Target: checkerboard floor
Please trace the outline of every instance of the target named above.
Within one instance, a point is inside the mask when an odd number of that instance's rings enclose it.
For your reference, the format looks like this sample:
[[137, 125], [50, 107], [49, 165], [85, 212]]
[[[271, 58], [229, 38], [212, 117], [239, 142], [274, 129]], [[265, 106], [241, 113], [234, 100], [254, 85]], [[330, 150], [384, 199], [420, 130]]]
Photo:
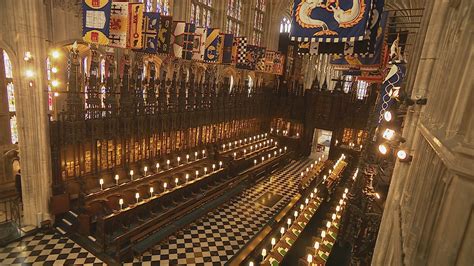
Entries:
[[92, 254], [67, 237], [57, 233], [49, 233], [47, 234], [40, 233], [25, 238], [20, 241], [14, 242], [0, 249], [0, 265], [86, 265], [104, 265], [101, 261]]
[[[266, 178], [220, 207], [171, 237], [166, 241], [154, 247], [151, 251], [147, 252], [140, 258], [135, 259], [134, 263], [127, 265], [140, 265], [159, 261], [159, 265], [222, 265], [240, 250], [254, 235], [258, 233], [269, 220], [280, 210], [286, 206], [291, 199], [297, 192], [299, 172], [309, 164], [309, 159], [292, 163], [285, 168]], [[256, 203], [257, 199], [267, 192], [279, 194], [282, 198], [271, 207]]]

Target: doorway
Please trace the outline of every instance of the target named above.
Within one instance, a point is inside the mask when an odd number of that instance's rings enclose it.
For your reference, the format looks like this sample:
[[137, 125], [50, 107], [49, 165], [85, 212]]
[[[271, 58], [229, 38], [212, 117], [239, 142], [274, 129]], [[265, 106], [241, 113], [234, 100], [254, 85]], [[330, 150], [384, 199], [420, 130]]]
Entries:
[[330, 149], [332, 136], [333, 132], [331, 131], [316, 128], [314, 129], [313, 138], [311, 152], [310, 158], [314, 159], [318, 159], [320, 156], [324, 155], [324, 158], [328, 158], [329, 151]]

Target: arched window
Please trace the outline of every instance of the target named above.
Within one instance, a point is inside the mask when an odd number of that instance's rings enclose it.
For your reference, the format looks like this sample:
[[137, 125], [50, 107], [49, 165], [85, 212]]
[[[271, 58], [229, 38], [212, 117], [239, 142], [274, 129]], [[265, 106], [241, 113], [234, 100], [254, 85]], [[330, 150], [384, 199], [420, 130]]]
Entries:
[[242, 0], [227, 0], [227, 16], [226, 31], [229, 33], [233, 33], [235, 36], [239, 36], [242, 23], [241, 18]]
[[291, 21], [286, 17], [284, 17], [281, 22], [280, 27], [280, 33], [289, 33], [291, 28]]
[[352, 78], [354, 78], [350, 75], [348, 75], [344, 77], [345, 82], [344, 80], [343, 90], [345, 93], [349, 93], [351, 89], [352, 85]]
[[262, 43], [263, 29], [263, 20], [265, 12], [266, 6], [265, 0], [257, 0], [256, 2], [255, 11], [254, 22], [253, 39], [253, 43], [256, 45], [261, 45]]
[[11, 141], [13, 144], [18, 143], [18, 132], [17, 128], [16, 109], [16, 105], [14, 93], [13, 74], [12, 64], [10, 59], [8, 55], [4, 50], [0, 49], [0, 51], [4, 67], [5, 80], [6, 86], [0, 86], [0, 88], [6, 87], [6, 91], [8, 104], [8, 110], [10, 117], [10, 125]]
[[212, 4], [212, 0], [192, 0], [191, 7], [191, 22], [195, 23], [197, 26], [206, 27], [210, 27], [211, 25], [212, 10], [213, 6]]
[[369, 83], [365, 81], [359, 80], [357, 83], [357, 98], [358, 100], [362, 100], [366, 97], [368, 96], [367, 91]]
[[163, 15], [169, 15], [170, 13], [169, 14], [170, 9], [169, 4], [169, 0], [157, 0], [156, 12], [158, 12]]

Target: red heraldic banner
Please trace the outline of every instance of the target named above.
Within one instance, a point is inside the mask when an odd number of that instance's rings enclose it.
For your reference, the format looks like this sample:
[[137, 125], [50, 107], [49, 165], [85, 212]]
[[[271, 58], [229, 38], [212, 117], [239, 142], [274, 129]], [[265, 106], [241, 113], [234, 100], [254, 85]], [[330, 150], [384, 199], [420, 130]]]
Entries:
[[108, 45], [112, 47], [125, 48], [127, 47], [127, 43], [128, 25], [129, 22], [128, 17], [128, 9], [129, 5], [128, 2], [117, 2], [113, 1], [111, 7], [110, 26], [109, 39], [109, 43]]

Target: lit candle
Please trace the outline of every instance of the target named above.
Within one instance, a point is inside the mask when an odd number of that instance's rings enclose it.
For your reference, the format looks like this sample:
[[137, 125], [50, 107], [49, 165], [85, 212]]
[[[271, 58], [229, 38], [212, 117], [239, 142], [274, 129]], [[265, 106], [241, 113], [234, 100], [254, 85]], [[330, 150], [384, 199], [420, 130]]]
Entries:
[[307, 257], [307, 261], [310, 265], [312, 263], [313, 259], [313, 258], [311, 254], [308, 254]]
[[245, 156], [246, 153], [246, 149], [243, 150]]
[[262, 250], [261, 254], [263, 259], [262, 260], [262, 261], [266, 259], [265, 258], [267, 254], [267, 253], [266, 249], [262, 249]]
[[330, 226], [331, 228], [331, 223], [329, 220], [326, 224], [327, 229], [329, 230]]
[[254, 163], [255, 166], [257, 164], [257, 160], [255, 158]]
[[291, 225], [291, 218], [288, 218], [287, 221], [288, 229]]
[[135, 194], [135, 197], [137, 201], [137, 204], [139, 202], [139, 198], [140, 196], [138, 192]]
[[150, 192], [150, 196], [152, 197], [154, 192], [154, 188], [152, 187], [151, 186], [149, 190]]
[[270, 133], [272, 133], [274, 129], [272, 127], [270, 130]]
[[147, 174], [148, 168], [146, 165], [144, 168], [144, 173], [146, 177]]
[[123, 204], [124, 202], [122, 198], [120, 198], [119, 201], [120, 208], [122, 211], [123, 207]]
[[168, 158], [167, 163], [167, 168], [170, 169], [170, 161]]
[[314, 193], [312, 192], [311, 191], [310, 198], [313, 198], [314, 197]]
[[318, 191], [316, 187], [314, 190], [315, 195], [316, 194], [317, 194]]
[[165, 182], [163, 185], [164, 191], [166, 191], [167, 187], [167, 183]]
[[101, 189], [102, 191], [103, 189], [103, 187], [104, 181], [105, 180], [101, 179], [99, 181]]
[[254, 263], [251, 261], [249, 264], [249, 266], [254, 266]]
[[327, 178], [327, 176], [325, 174], [323, 177], [323, 180], [326, 180]]
[[177, 187], [179, 180], [178, 178], [175, 178], [175, 184]]
[[235, 160], [237, 155], [235, 151], [233, 154], [234, 160]]
[[187, 164], [189, 161], [189, 157], [190, 157], [188, 153], [186, 156]]
[[237, 143], [239, 142], [235, 141], [234, 144], [237, 148]]
[[264, 157], [263, 155], [261, 158], [262, 162], [263, 162], [265, 158]]
[[223, 165], [222, 161], [219, 161], [219, 169], [223, 168], [222, 167], [222, 163]]
[[287, 147], [285, 145], [284, 149], [285, 153], [287, 151]]
[[323, 230], [321, 233], [321, 237], [324, 241], [324, 239], [326, 235], [326, 231]]
[[345, 188], [344, 192], [347, 193], [348, 193], [348, 188]]
[[309, 199], [307, 197], [305, 200], [305, 201], [306, 206], [309, 202]]
[[339, 204], [336, 208], [336, 212], [339, 212], [340, 211], [340, 207]]
[[314, 247], [317, 252], [318, 248], [319, 250], [320, 244], [317, 240], [314, 244]]
[[222, 147], [223, 152], [225, 150], [225, 146], [227, 145], [223, 144]]
[[314, 164], [311, 164], [310, 167], [313, 168], [314, 168]]
[[280, 155], [282, 153], [282, 149], [280, 147], [279, 151]]
[[185, 177], [186, 181], [187, 182], [188, 182], [189, 176], [188, 172]]
[[303, 210], [304, 206], [303, 204], [300, 204], [300, 211]]
[[343, 200], [341, 198], [339, 201], [339, 205], [342, 205], [343, 204]]
[[205, 150], [202, 150], [202, 155], [204, 159], [205, 156], [205, 152], [206, 154]]
[[283, 226], [282, 228], [281, 226], [280, 231], [281, 236], [283, 236], [284, 232], [285, 232], [285, 228]]
[[272, 250], [273, 248], [276, 243], [276, 239], [274, 238], [271, 239], [271, 242]]
[[274, 156], [276, 156], [277, 155], [277, 151], [274, 151]]
[[294, 211], [294, 215], [295, 219], [295, 221], [298, 215], [298, 211]]
[[178, 156], [177, 158], [178, 166], [179, 166], [181, 158]]
[[344, 200], [345, 199], [347, 198], [346, 193], [345, 192], [342, 196]]
[[119, 176], [117, 173], [115, 176], [116, 185], [119, 185]]
[[195, 156], [195, 160], [197, 160], [197, 158], [198, 152], [195, 152], [194, 154]]
[[271, 154], [268, 154], [268, 158], [271, 158]]
[[204, 167], [204, 173], [206, 176], [207, 172], [207, 167]]
[[239, 145], [241, 145], [242, 144], [242, 140], [239, 140]]
[[275, 140], [275, 146], [279, 145], [278, 144], [277, 140], [276, 142]]
[[216, 165], [214, 164], [212, 164], [213, 173], [215, 170]]
[[130, 170], [131, 181], [132, 180], [133, 180], [134, 171], [132, 170]]
[[232, 143], [230, 141], [229, 143], [228, 146], [229, 144], [229, 149], [231, 149], [232, 145]]
[[198, 177], [199, 173], [199, 171], [195, 171], [196, 179]]
[[156, 163], [156, 167], [157, 171], [159, 170], [160, 166], [160, 164], [158, 163]]
[[336, 215], [334, 212], [331, 217], [333, 221], [336, 219]]

